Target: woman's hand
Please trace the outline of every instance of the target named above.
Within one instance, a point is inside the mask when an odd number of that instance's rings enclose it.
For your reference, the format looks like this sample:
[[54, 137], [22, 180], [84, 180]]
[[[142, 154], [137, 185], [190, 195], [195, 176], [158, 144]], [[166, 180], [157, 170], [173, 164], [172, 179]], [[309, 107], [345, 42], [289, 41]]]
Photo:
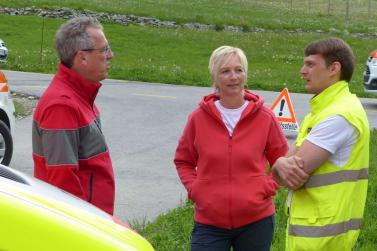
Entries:
[[272, 168], [272, 175], [275, 180], [278, 184], [286, 187], [292, 190], [296, 190], [305, 184], [310, 175], [303, 170], [304, 166], [304, 161], [299, 157], [294, 155], [290, 157], [280, 157], [275, 163]]

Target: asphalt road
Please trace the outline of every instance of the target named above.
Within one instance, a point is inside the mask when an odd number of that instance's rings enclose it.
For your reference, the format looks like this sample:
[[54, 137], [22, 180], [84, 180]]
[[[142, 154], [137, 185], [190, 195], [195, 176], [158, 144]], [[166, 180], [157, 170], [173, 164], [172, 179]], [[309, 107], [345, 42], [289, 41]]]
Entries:
[[[129, 223], [149, 221], [154, 220], [156, 216], [180, 205], [186, 199], [186, 193], [178, 178], [173, 162], [172, 162], [177, 142], [190, 112], [195, 109], [203, 96], [211, 92], [210, 88], [145, 83], [114, 80], [105, 80], [97, 98], [96, 103], [101, 111], [101, 118], [103, 129], [112, 157], [116, 180], [116, 198], [115, 215], [120, 219]], [[14, 133], [14, 154], [11, 166], [32, 176], [33, 166], [31, 155], [31, 117], [17, 120]], [[53, 75], [8, 71], [4, 71], [10, 84], [12, 91], [40, 96], [50, 81]], [[309, 108], [308, 101], [312, 95], [290, 93], [298, 122], [302, 121]], [[364, 106], [367, 111], [371, 127], [377, 128], [377, 99], [361, 99]], [[276, 92], [255, 91], [266, 100], [265, 105], [270, 107], [278, 96]], [[295, 136], [295, 132], [291, 132], [286, 134], [291, 143]]]

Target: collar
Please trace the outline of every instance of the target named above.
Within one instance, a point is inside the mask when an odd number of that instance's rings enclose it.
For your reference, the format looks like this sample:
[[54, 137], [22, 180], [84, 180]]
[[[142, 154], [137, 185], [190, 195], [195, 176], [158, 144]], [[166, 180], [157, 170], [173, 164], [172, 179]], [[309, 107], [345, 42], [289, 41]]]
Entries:
[[337, 100], [339, 96], [343, 96], [345, 93], [349, 93], [349, 91], [348, 82], [344, 81], [338, 81], [330, 86], [320, 93], [312, 98], [310, 101], [311, 110], [312, 114], [314, 114], [322, 110], [323, 108], [328, 106], [333, 102]]
[[[264, 99], [253, 93], [247, 90], [244, 90], [244, 99], [249, 101], [249, 103], [242, 113], [241, 119], [246, 116], [248, 116], [254, 113], [262, 107], [263, 107]], [[213, 115], [219, 119], [221, 119], [221, 116], [218, 110], [215, 106], [215, 101], [220, 99], [219, 95], [215, 93], [213, 93], [204, 97], [200, 104], [200, 107], [212, 115]]]
[[65, 80], [64, 83], [70, 87], [72, 89], [79, 95], [85, 99], [90, 103], [92, 104], [97, 95], [99, 88], [103, 85], [99, 82], [92, 82], [85, 79], [74, 71], [68, 68], [62, 64], [58, 64], [58, 69], [57, 76]]

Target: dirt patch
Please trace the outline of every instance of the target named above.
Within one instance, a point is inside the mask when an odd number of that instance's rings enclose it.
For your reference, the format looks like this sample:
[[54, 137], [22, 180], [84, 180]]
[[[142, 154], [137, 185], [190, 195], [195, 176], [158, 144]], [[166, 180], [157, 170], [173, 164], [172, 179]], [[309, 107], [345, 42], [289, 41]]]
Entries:
[[11, 94], [13, 99], [16, 110], [16, 119], [20, 119], [33, 114], [34, 109], [38, 103], [39, 97], [31, 95], [20, 93], [12, 92]]

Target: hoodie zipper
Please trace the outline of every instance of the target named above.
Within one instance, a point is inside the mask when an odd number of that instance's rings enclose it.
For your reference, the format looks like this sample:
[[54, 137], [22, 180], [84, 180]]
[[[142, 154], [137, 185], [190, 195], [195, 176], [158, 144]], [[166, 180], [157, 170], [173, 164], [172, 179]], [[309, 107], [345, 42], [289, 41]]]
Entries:
[[[232, 147], [233, 143], [232, 136], [229, 136], [228, 151], [228, 159], [229, 157], [228, 164], [228, 183], [230, 188], [229, 207], [229, 214], [230, 224], [233, 229], [233, 217], [232, 212], [233, 188], [231, 184], [232, 182], [232, 167], [231, 163], [232, 151]], [[228, 130], [227, 131], [229, 134]]]

